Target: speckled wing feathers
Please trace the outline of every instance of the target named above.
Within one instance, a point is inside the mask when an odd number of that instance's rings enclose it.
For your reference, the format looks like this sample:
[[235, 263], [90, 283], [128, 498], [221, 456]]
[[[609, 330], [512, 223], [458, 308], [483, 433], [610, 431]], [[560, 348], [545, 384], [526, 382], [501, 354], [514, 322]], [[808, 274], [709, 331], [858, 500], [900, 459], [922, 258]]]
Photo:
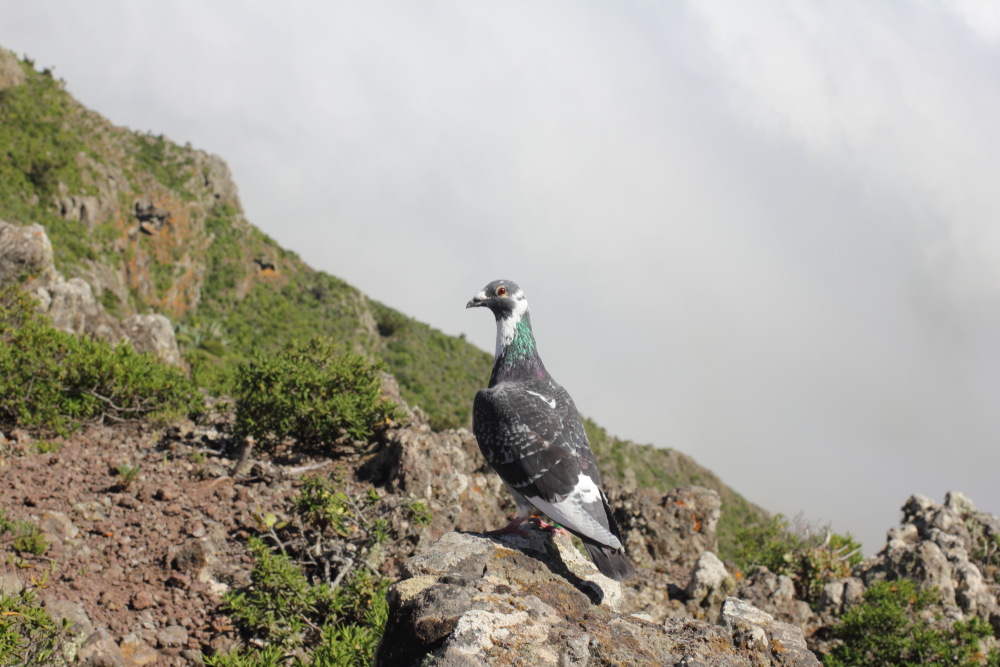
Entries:
[[550, 518], [580, 536], [617, 549], [621, 547], [604, 495], [600, 488], [600, 477], [575, 405], [563, 388], [550, 380], [536, 383], [502, 383], [477, 393], [473, 406], [475, 434], [485, 458], [507, 484], [516, 490]]

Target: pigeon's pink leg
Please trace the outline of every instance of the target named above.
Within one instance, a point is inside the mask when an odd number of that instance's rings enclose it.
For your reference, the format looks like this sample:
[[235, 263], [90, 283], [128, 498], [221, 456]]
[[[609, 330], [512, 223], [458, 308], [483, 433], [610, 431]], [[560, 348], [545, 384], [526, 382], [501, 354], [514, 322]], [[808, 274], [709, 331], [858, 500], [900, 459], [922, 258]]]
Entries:
[[520, 526], [526, 519], [518, 515], [513, 518], [507, 525], [499, 529], [487, 531], [483, 534], [490, 536], [513, 534], [525, 535], [527, 533]]
[[563, 528], [555, 524], [550, 524], [544, 521], [543, 517], [535, 516], [529, 520], [535, 523], [540, 530], [562, 534], [570, 538], [570, 534]]

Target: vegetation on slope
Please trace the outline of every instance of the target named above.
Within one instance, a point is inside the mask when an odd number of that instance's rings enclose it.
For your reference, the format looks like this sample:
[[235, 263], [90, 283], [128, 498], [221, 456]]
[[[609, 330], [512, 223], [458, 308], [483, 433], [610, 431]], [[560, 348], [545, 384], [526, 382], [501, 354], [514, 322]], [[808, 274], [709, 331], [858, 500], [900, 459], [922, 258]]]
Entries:
[[[490, 371], [486, 353], [379, 304], [371, 303], [357, 290], [341, 280], [313, 269], [247, 222], [236, 200], [213, 190], [211, 159], [199, 151], [174, 145], [163, 137], [131, 132], [114, 126], [77, 103], [49, 71], [37, 72], [30, 61], [20, 61], [24, 81], [0, 90], [0, 219], [22, 224], [41, 222], [52, 240], [58, 268], [69, 277], [79, 275], [93, 284], [104, 306], [116, 316], [152, 311], [165, 313], [176, 323], [179, 343], [196, 382], [217, 394], [229, 391], [232, 367], [248, 358], [254, 348], [271, 353], [290, 341], [320, 335], [336, 339], [356, 351], [383, 359], [399, 382], [404, 398], [423, 409], [437, 428], [465, 426], [471, 417], [471, 395]], [[96, 196], [107, 216], [84, 224], [62, 209], [65, 199]], [[152, 232], [140, 231], [138, 204], [151, 209], [164, 225]], [[120, 275], [122, 285], [94, 284], [94, 275]]]
[[[195, 384], [217, 395], [235, 390], [233, 370], [255, 353], [274, 355], [289, 343], [320, 336], [336, 340], [347, 349], [383, 361], [398, 381], [404, 400], [423, 409], [435, 429], [469, 425], [472, 397], [490, 375], [491, 355], [376, 302], [341, 280], [308, 267], [295, 254], [284, 250], [245, 219], [233, 189], [219, 186], [218, 164], [202, 152], [175, 145], [164, 138], [120, 129], [74, 101], [50, 72], [37, 72], [29, 61], [22, 61], [23, 82], [0, 89], [0, 217], [16, 223], [42, 222], [52, 239], [58, 268], [68, 276], [80, 275], [92, 283], [103, 305], [118, 316], [151, 311], [166, 313], [175, 322], [178, 342]], [[733, 529], [763, 514], [706, 470], [678, 452], [637, 445], [611, 437], [592, 422], [587, 428], [607, 478], [668, 490], [676, 484], [701, 484], [718, 490], [724, 501], [719, 535], [724, 554], [731, 550]], [[82, 196], [96, 197], [106, 215], [85, 223], [64, 212], [60, 201]], [[143, 229], [140, 215], [152, 215], [159, 226]], [[103, 284], [98, 278], [110, 275], [117, 277]]]
[[975, 616], [950, 624], [933, 615], [934, 605], [940, 603], [940, 593], [935, 589], [920, 589], [911, 579], [875, 582], [865, 593], [863, 602], [847, 611], [833, 628], [833, 636], [841, 642], [823, 659], [826, 667], [870, 667], [918, 665], [974, 667], [984, 665], [991, 667], [1000, 666], [1000, 651], [994, 648], [984, 655], [980, 649], [980, 641], [993, 636], [993, 629], [987, 621]]
[[141, 420], [164, 421], [199, 413], [204, 409], [204, 397], [180, 370], [161, 362], [152, 355], [138, 353], [129, 345], [114, 346], [105, 342], [76, 336], [54, 329], [46, 318], [38, 313], [33, 299], [13, 285], [0, 286], [0, 425], [19, 425], [47, 429], [62, 433], [85, 421], [98, 420]]

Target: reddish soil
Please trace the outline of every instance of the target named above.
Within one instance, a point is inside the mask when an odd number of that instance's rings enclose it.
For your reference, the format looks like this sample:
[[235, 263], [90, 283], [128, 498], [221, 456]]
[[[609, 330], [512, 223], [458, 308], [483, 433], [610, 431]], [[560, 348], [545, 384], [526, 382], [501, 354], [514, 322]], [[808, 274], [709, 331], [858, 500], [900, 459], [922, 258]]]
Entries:
[[[29, 519], [41, 525], [52, 545], [43, 556], [13, 555], [8, 534], [0, 544], [7, 555], [0, 567], [5, 586], [32, 585], [47, 606], [79, 602], [94, 628], [104, 627], [121, 647], [126, 666], [198, 664], [200, 651], [228, 647], [235, 641], [230, 621], [221, 610], [225, 591], [247, 584], [252, 564], [244, 548], [248, 533], [256, 532], [254, 514], [262, 511], [282, 514], [293, 485], [272, 466], [253, 465], [248, 475], [230, 477], [235, 458], [220, 455], [227, 442], [217, 429], [190, 425], [158, 433], [142, 427], [91, 427], [70, 438], [42, 442], [58, 444], [58, 451], [39, 453], [39, 440], [19, 431], [0, 437], [0, 474], [3, 478], [0, 505], [10, 519]], [[137, 477], [125, 487], [116, 468], [122, 465], [141, 467]]]

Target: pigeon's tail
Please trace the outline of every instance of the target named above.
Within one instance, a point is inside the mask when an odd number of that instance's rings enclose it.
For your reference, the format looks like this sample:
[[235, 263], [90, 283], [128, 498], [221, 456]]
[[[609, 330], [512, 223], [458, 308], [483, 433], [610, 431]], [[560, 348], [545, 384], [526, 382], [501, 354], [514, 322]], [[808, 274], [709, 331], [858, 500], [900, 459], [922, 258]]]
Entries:
[[634, 568], [623, 548], [615, 549], [608, 546], [597, 544], [586, 540], [584, 543], [592, 560], [600, 572], [606, 576], [616, 581], [620, 581], [635, 576]]

